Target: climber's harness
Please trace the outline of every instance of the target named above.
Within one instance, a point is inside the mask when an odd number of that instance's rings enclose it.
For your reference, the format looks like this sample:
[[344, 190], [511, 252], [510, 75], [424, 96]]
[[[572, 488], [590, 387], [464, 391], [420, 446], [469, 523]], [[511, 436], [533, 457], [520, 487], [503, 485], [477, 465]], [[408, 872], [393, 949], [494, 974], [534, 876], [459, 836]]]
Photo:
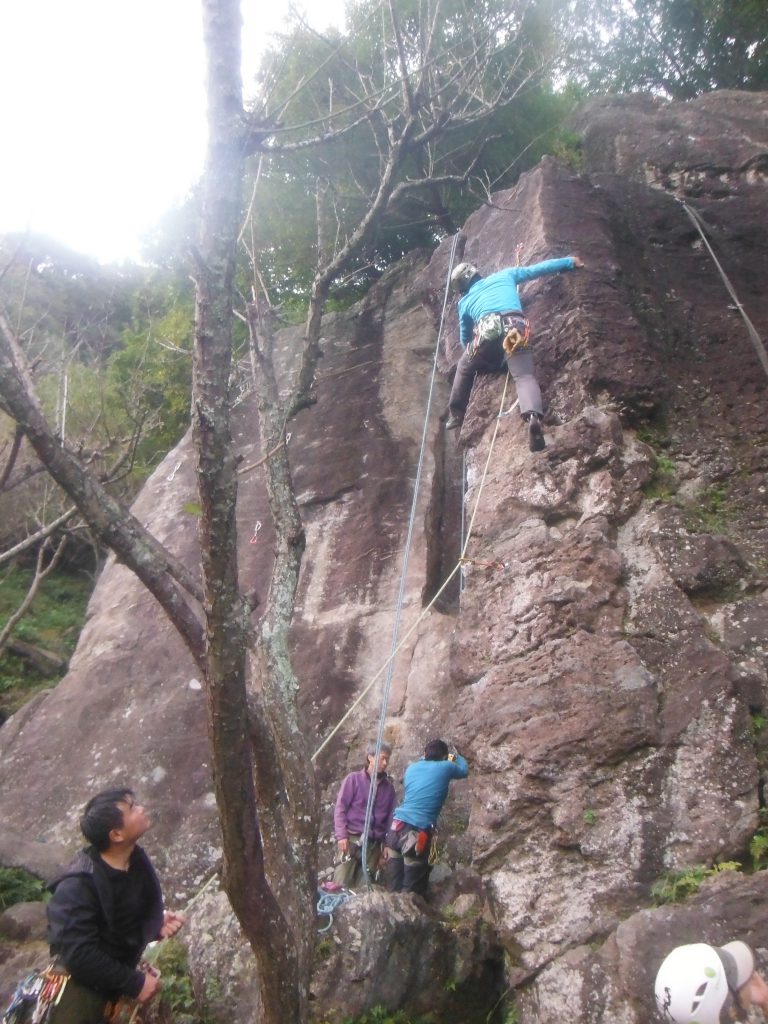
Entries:
[[390, 857], [402, 857], [406, 863], [410, 863], [427, 860], [430, 855], [433, 835], [437, 832], [434, 826], [419, 828], [408, 823], [397, 819], [393, 819], [391, 828], [387, 834], [385, 842]]
[[511, 356], [519, 349], [528, 347], [530, 340], [530, 322], [519, 310], [505, 313], [489, 313], [480, 318], [476, 324], [472, 340], [469, 347], [471, 357], [476, 356], [482, 349], [496, 347], [500, 342], [506, 356]]

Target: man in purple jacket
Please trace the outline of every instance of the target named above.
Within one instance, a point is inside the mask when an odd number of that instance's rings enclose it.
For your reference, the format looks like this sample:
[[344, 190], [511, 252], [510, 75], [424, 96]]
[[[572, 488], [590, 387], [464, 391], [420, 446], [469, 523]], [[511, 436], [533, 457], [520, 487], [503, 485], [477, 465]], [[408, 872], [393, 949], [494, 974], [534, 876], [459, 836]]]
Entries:
[[447, 429], [460, 429], [467, 408], [474, 379], [478, 372], [500, 372], [506, 366], [515, 382], [521, 415], [528, 423], [530, 451], [541, 451], [546, 447], [542, 429], [543, 409], [541, 393], [535, 374], [533, 358], [529, 344], [529, 323], [523, 312], [517, 285], [544, 276], [584, 267], [583, 262], [577, 257], [570, 256], [521, 267], [508, 267], [483, 279], [474, 264], [460, 263], [451, 273], [451, 286], [461, 297], [458, 304], [459, 339], [464, 349], [457, 365], [449, 402], [449, 418], [446, 424]]
[[369, 792], [372, 782], [376, 786], [369, 829], [367, 860], [369, 874], [373, 875], [377, 868], [381, 856], [383, 839], [389, 826], [396, 801], [395, 789], [386, 772], [392, 748], [387, 742], [381, 744], [377, 768], [375, 762], [376, 743], [370, 743], [367, 749], [367, 766], [346, 776], [341, 785], [336, 802], [334, 816], [334, 832], [338, 847], [339, 860], [334, 873], [334, 881], [348, 888], [353, 888], [363, 879], [362, 854], [362, 838]]

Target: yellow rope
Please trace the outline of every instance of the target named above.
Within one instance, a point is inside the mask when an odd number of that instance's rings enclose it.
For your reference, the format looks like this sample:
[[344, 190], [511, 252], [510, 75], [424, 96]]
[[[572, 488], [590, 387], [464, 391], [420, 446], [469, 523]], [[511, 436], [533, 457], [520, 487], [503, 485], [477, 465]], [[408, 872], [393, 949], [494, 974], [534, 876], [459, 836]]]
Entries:
[[[501, 419], [509, 380], [509, 373], [506, 374], [500, 407], [487, 456], [466, 538], [458, 561], [441, 586], [413, 624], [406, 632], [390, 655], [347, 711], [313, 754], [310, 760], [314, 761], [365, 697], [431, 609], [463, 564], [478, 509], [483, 488], [487, 474]], [[517, 400], [506, 413], [510, 412], [518, 405]]]

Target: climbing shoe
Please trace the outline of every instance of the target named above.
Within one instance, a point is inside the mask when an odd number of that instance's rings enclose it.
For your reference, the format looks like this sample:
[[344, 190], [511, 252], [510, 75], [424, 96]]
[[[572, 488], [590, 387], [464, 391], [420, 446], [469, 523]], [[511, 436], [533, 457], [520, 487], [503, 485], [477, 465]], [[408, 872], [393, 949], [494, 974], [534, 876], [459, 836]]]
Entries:
[[534, 412], [530, 412], [527, 417], [528, 421], [529, 447], [530, 451], [535, 452], [543, 451], [546, 446], [542, 428], [542, 417]]
[[446, 422], [445, 427], [446, 430], [456, 430], [461, 428], [464, 419], [451, 414]]

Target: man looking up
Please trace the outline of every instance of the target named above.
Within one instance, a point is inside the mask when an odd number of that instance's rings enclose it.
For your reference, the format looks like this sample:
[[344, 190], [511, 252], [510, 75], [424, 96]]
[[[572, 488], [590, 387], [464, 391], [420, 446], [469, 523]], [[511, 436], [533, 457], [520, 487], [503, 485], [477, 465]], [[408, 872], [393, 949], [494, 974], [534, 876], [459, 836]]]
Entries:
[[124, 996], [146, 1004], [160, 987], [156, 975], [137, 969], [147, 943], [174, 935], [184, 922], [182, 916], [164, 911], [160, 883], [150, 860], [138, 842], [150, 826], [150, 819], [130, 788], [119, 788], [98, 793], [85, 806], [80, 822], [81, 832], [90, 845], [78, 853], [62, 876], [52, 884], [53, 895], [47, 907], [51, 953], [70, 976], [50, 1019], [50, 1024], [100, 1024], [108, 1004]]
[[378, 764], [374, 773], [376, 743], [372, 742], [367, 748], [367, 763], [365, 768], [347, 775], [340, 786], [334, 812], [334, 829], [340, 861], [335, 868], [334, 881], [348, 888], [354, 888], [363, 879], [362, 854], [362, 837], [371, 782], [376, 786], [370, 824], [367, 857], [368, 874], [372, 876], [376, 871], [381, 855], [382, 843], [391, 819], [396, 800], [394, 786], [386, 774], [392, 748], [389, 743], [381, 743]]
[[460, 263], [451, 273], [451, 286], [461, 297], [458, 304], [459, 338], [464, 350], [458, 362], [449, 400], [449, 417], [446, 429], [460, 429], [468, 405], [475, 375], [479, 372], [493, 373], [503, 370], [505, 363], [516, 384], [520, 415], [528, 422], [530, 451], [541, 451], [546, 447], [542, 429], [543, 409], [541, 393], [535, 374], [533, 357], [529, 343], [530, 325], [523, 313], [517, 285], [539, 277], [584, 267], [579, 257], [568, 256], [523, 267], [509, 267], [483, 278], [473, 264]]
[[433, 833], [452, 780], [468, 778], [467, 761], [459, 754], [449, 755], [449, 748], [443, 740], [435, 739], [426, 744], [423, 759], [408, 766], [404, 778], [404, 796], [402, 804], [395, 809], [391, 827], [386, 836], [385, 847], [387, 888], [391, 891], [410, 891], [423, 896], [426, 892], [430, 872], [429, 857]]

